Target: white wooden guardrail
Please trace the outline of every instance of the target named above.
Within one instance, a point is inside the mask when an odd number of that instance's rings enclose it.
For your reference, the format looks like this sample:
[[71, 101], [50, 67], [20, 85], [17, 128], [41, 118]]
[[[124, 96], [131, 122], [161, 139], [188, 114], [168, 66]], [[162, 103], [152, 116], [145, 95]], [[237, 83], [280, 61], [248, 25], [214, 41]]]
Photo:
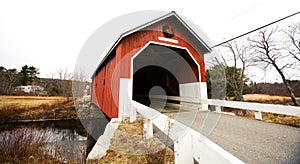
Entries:
[[[126, 117], [130, 117], [131, 122], [136, 119], [138, 113], [142, 115], [149, 120], [146, 126], [144, 124], [144, 130], [148, 130], [148, 133], [152, 133], [152, 125], [154, 125], [158, 128], [174, 142], [175, 163], [181, 164], [182, 163], [194, 163], [194, 160], [200, 163], [235, 163], [239, 164], [244, 162], [239, 159], [228, 152], [204, 136], [200, 133], [173, 119], [163, 114], [156, 110], [139, 103], [135, 101], [131, 100], [132, 96], [128, 91], [132, 90], [130, 80], [126, 79], [121, 79], [120, 83], [119, 106], [119, 119], [123, 119]], [[149, 134], [146, 138], [150, 137], [154, 134]], [[173, 125], [168, 126], [170, 121]]]
[[[122, 119], [129, 116], [131, 121], [135, 120], [138, 113], [150, 120], [144, 129], [148, 129], [148, 134], [147, 138], [152, 136], [152, 123], [172, 139], [174, 143], [175, 163], [193, 163], [195, 159], [199, 163], [245, 163], [240, 160], [204, 136], [200, 133], [173, 119], [172, 119], [156, 110], [132, 100], [132, 92], [128, 92], [132, 90], [131, 80], [127, 79], [121, 79], [120, 83], [119, 108], [119, 118]], [[262, 119], [261, 112], [267, 112], [295, 116], [300, 116], [300, 107], [266, 104], [242, 102], [208, 99], [204, 99], [191, 95], [184, 97], [169, 96], [151, 95], [152, 98], [164, 99], [176, 101], [180, 102], [180, 105], [186, 106], [203, 107], [203, 105], [209, 105], [216, 106], [217, 112], [221, 112], [221, 107], [228, 107], [255, 111], [255, 117], [258, 119]], [[168, 121], [171, 121], [172, 126], [167, 129]]]
[[[154, 125], [158, 128], [174, 142], [175, 163], [181, 164], [182, 163], [194, 163], [194, 160], [200, 163], [220, 163], [224, 164], [229, 163], [234, 163], [241, 164], [245, 162], [243, 162], [207, 138], [200, 133], [173, 119], [171, 119], [167, 116], [161, 113], [156, 110], [134, 101], [132, 101], [134, 107], [135, 107], [134, 111], [128, 113], [136, 112], [151, 120], [150, 123]], [[168, 127], [169, 124], [168, 121], [172, 122], [172, 126]]]
[[261, 120], [262, 118], [261, 112], [267, 112], [271, 113], [287, 115], [292, 116], [300, 116], [300, 107], [292, 106], [281, 105], [273, 104], [266, 104], [258, 103], [246, 102], [230, 101], [211, 99], [201, 99], [200, 102], [201, 103], [216, 106], [216, 111], [220, 113], [221, 109], [220, 107], [227, 107], [239, 109], [250, 110], [255, 112], [255, 118]]
[[[205, 104], [215, 106], [217, 112], [221, 112], [221, 107], [227, 107], [246, 110], [254, 111], [255, 113], [255, 118], [261, 120], [262, 116], [261, 112], [265, 112], [279, 114], [293, 116], [300, 116], [300, 107], [283, 105], [275, 104], [266, 104], [249, 102], [231, 101], [224, 100], [210, 99], [194, 99], [196, 98], [187, 101], [182, 99], [181, 97], [175, 96], [166, 96], [168, 100], [172, 100], [182, 102], [189, 104], [188, 103], [200, 106], [199, 104]], [[150, 96], [158, 99], [162, 97], [163, 96], [156, 95]]]

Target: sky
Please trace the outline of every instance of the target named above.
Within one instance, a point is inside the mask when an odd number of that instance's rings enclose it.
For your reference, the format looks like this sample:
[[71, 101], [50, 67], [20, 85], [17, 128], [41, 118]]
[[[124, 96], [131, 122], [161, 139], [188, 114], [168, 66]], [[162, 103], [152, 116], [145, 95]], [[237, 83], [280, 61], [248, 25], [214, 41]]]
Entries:
[[[112, 19], [124, 14], [144, 10], [156, 10], [168, 12], [175, 11], [179, 15], [184, 17], [200, 27], [211, 40], [214, 45], [226, 40], [296, 12], [300, 11], [300, 1], [292, 0], [273, 1], [271, 0], [253, 0], [249, 1], [233, 0], [220, 1], [215, 0], [199, 1], [165, 0], [154, 0], [148, 1], [134, 0], [120, 1], [112, 0], [103, 2], [103, 1], [54, 0], [50, 1], [30, 0], [11, 0], [9, 1], [0, 1], [0, 65], [9, 68], [16, 68], [20, 70], [22, 66], [26, 64], [38, 68], [40, 72], [40, 77], [56, 77], [58, 69], [67, 69], [71, 73], [74, 69], [77, 58], [83, 46], [91, 35], [100, 27]], [[255, 79], [258, 81], [277, 81], [275, 76], [267, 76], [263, 79]], [[299, 16], [290, 20], [300, 19]]]

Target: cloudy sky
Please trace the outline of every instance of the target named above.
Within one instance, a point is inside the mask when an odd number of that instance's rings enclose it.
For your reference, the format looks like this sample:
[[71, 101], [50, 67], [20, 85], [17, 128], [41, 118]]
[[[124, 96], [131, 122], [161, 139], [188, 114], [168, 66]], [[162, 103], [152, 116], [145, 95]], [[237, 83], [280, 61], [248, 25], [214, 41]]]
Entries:
[[[174, 10], [179, 15], [188, 19], [200, 27], [215, 45], [227, 39], [236, 36], [288, 15], [299, 11], [300, 1], [292, 0], [277, 1], [271, 0], [256, 0], [246, 1], [236, 0], [216, 1], [218, 0], [197, 1], [191, 2], [179, 0], [156, 0], [146, 1], [136, 0], [118, 1], [114, 0], [106, 1], [98, 1], [54, 0], [50, 1], [30, 0], [11, 0], [9, 1], [0, 1], [0, 65], [9, 68], [15, 68], [19, 69], [25, 64], [34, 66], [39, 68], [42, 77], [51, 77], [61, 68], [67, 69], [71, 72], [74, 68], [79, 53], [84, 44], [94, 31], [110, 20], [121, 15], [132, 12], [143, 10], [157, 10], [169, 12]], [[266, 77], [265, 80], [274, 80], [274, 78]], [[298, 18], [293, 18], [294, 22], [296, 19], [300, 20], [298, 15]]]

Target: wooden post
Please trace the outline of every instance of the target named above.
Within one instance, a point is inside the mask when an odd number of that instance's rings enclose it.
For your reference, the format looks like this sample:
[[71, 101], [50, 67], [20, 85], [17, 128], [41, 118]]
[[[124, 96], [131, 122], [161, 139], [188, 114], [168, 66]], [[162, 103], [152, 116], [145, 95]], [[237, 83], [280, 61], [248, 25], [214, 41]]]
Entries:
[[262, 120], [262, 116], [261, 111], [255, 111], [255, 119]]
[[149, 139], [153, 137], [153, 125], [151, 120], [149, 119], [145, 119], [143, 120], [144, 122], [144, 128], [143, 126], [144, 134], [144, 138], [145, 140]]
[[215, 106], [216, 112], [219, 112], [220, 114], [221, 110], [221, 106], [217, 105]]
[[130, 112], [129, 110], [130, 122], [131, 122], [135, 121], [137, 117], [137, 111], [136, 107], [134, 107], [130, 102], [129, 106]]

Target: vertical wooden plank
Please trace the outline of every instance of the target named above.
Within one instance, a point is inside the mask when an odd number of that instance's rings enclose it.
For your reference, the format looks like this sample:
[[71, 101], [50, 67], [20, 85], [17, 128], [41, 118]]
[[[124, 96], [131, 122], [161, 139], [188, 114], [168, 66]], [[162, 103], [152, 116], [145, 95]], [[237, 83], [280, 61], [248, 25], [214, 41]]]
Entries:
[[95, 104], [96, 106], [100, 106], [99, 105], [96, 100], [97, 100], [97, 97], [95, 92], [96, 90], [95, 78], [96, 78], [95, 76], [92, 80], [91, 91], [91, 103]]
[[109, 95], [108, 86], [109, 82], [108, 78], [109, 72], [108, 74], [109, 69], [109, 65], [108, 62], [105, 66], [105, 70], [104, 68], [105, 74], [104, 72], [105, 85], [103, 85], [103, 105], [102, 110], [105, 114], [109, 116], [108, 107]]
[[105, 97], [106, 101], [105, 99], [106, 106], [105, 110], [107, 111], [107, 115], [111, 117], [111, 112], [112, 114], [111, 107], [111, 102], [112, 100], [111, 93], [112, 95], [111, 90], [111, 59], [107, 64], [106, 79], [107, 83], [106, 88], [106, 95]]
[[118, 115], [118, 108], [117, 110], [115, 101], [117, 94], [118, 93], [115, 93], [114, 87], [117, 85], [115, 84], [118, 82], [113, 80], [113, 76], [115, 72], [114, 73], [116, 66], [116, 57], [114, 57], [110, 62], [110, 85], [111, 99], [110, 103], [111, 117], [114, 118]]
[[99, 87], [100, 83], [99, 81], [100, 75], [99, 73], [98, 73], [93, 80], [95, 84], [94, 86], [95, 88], [94, 95], [95, 93], [96, 99], [95, 100], [98, 107], [100, 107], [101, 103], [100, 105], [99, 98], [100, 85]]
[[101, 109], [103, 108], [104, 104], [104, 100], [105, 94], [104, 90], [106, 83], [105, 79], [106, 67], [103, 67], [100, 73], [99, 74], [99, 103], [101, 107]]

